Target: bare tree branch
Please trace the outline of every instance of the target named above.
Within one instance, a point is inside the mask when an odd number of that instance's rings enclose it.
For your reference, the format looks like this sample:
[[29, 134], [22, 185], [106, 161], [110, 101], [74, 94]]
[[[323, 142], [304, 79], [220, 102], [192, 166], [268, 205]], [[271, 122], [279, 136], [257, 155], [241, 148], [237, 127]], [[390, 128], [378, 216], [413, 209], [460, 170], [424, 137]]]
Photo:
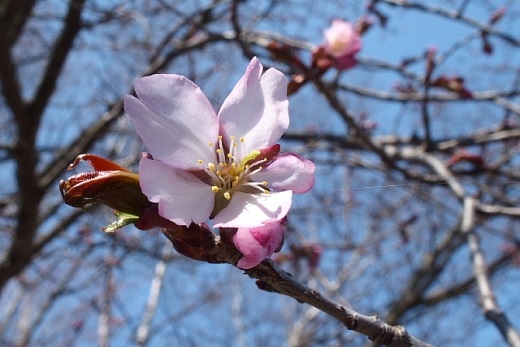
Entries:
[[461, 229], [467, 239], [468, 246], [471, 252], [475, 276], [480, 298], [480, 302], [484, 316], [496, 326], [509, 346], [516, 347], [520, 347], [520, 334], [512, 325], [507, 317], [500, 308], [496, 300], [495, 295], [489, 280], [486, 268], [486, 262], [480, 246], [479, 238], [475, 231], [475, 214], [476, 206], [474, 198], [467, 196], [464, 200], [464, 212]]

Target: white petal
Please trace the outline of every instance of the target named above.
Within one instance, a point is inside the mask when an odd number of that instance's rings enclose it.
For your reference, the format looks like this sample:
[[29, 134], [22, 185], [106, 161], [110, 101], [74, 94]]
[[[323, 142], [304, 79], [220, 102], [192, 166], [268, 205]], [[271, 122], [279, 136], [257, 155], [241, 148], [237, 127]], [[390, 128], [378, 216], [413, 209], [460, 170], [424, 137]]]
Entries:
[[214, 219], [214, 227], [243, 228], [249, 228], [258, 227], [270, 222], [279, 220], [287, 215], [292, 201], [292, 191], [288, 191], [265, 194], [251, 194], [239, 192], [234, 193], [228, 206], [218, 213]]
[[151, 202], [156, 202], [159, 206], [159, 214], [163, 217], [170, 220], [176, 224], [189, 226], [192, 222], [197, 223], [201, 223], [207, 221], [214, 207], [214, 194], [211, 190], [210, 186], [205, 184], [189, 172], [173, 168], [164, 163], [154, 160], [143, 158], [140, 163], [139, 172], [141, 189]]
[[258, 182], [267, 181], [267, 187], [279, 190], [291, 190], [295, 193], [306, 193], [312, 188], [314, 181], [314, 174], [315, 166], [313, 162], [299, 157], [294, 154], [289, 153], [285, 153], [278, 156], [267, 166], [261, 171], [251, 176], [251, 180]]
[[208, 145], [209, 140], [215, 142], [218, 135], [219, 124], [213, 108], [204, 94], [194, 83], [182, 76], [161, 74], [143, 77], [134, 86], [139, 99], [132, 96], [125, 97], [124, 106], [126, 111], [133, 122], [137, 132], [154, 158], [162, 161], [172, 166], [185, 169], [195, 169], [200, 167], [197, 161], [201, 158], [205, 163], [215, 160], [213, 148]]
[[226, 137], [233, 136], [237, 138], [244, 138], [246, 147], [244, 153], [248, 154], [252, 149], [262, 149], [270, 147], [278, 141], [289, 125], [288, 103], [287, 96], [287, 81], [283, 73], [273, 68], [261, 75], [263, 67], [257, 58], [253, 58], [244, 74], [224, 102], [219, 113], [219, 118]]

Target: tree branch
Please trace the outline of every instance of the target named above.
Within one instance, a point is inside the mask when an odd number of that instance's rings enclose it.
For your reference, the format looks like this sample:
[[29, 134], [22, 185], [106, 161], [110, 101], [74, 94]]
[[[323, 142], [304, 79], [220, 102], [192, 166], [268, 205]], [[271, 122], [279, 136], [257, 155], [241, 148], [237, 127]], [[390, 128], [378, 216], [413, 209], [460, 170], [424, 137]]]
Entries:
[[430, 345], [417, 339], [409, 334], [403, 326], [392, 326], [385, 323], [375, 316], [366, 316], [325, 297], [318, 291], [310, 288], [298, 282], [288, 273], [280, 269], [270, 260], [265, 260], [256, 267], [246, 271], [249, 276], [266, 283], [276, 292], [293, 298], [300, 302], [306, 303], [326, 313], [334, 318], [350, 330], [353, 330], [366, 336], [372, 341], [392, 347], [405, 346], [418, 346], [425, 347]]
[[480, 243], [479, 238], [474, 229], [475, 223], [475, 218], [476, 204], [474, 198], [467, 196], [464, 200], [464, 210], [462, 225], [462, 231], [466, 237], [471, 254], [473, 263], [474, 271], [480, 298], [480, 304], [485, 317], [497, 327], [506, 342], [512, 347], [520, 347], [520, 334], [513, 326], [505, 314], [500, 308], [497, 302], [487, 274], [486, 263], [483, 252], [480, 247]]

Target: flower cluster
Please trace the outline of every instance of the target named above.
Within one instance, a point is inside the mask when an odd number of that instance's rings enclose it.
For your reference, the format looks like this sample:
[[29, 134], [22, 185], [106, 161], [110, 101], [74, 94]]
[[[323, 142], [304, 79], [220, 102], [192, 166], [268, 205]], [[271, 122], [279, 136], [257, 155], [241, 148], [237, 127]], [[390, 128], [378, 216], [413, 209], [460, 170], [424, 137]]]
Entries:
[[291, 153], [280, 153], [280, 146], [276, 144], [289, 125], [289, 121], [286, 79], [280, 71], [272, 68], [263, 73], [263, 68], [258, 59], [253, 58], [245, 73], [225, 100], [217, 114], [199, 87], [183, 76], [172, 74], [159, 74], [141, 78], [135, 85], [136, 97], [130, 95], [125, 98], [124, 107], [152, 157], [141, 159], [139, 170], [141, 189], [151, 202], [157, 203], [159, 215], [177, 224], [188, 226], [192, 223], [203, 223], [212, 218], [214, 227], [238, 229], [233, 238], [234, 244], [244, 255], [237, 265], [242, 268], [253, 267], [272, 254], [279, 246], [283, 238], [285, 219], [291, 205], [293, 193], [304, 193], [311, 189], [314, 181], [314, 163]]

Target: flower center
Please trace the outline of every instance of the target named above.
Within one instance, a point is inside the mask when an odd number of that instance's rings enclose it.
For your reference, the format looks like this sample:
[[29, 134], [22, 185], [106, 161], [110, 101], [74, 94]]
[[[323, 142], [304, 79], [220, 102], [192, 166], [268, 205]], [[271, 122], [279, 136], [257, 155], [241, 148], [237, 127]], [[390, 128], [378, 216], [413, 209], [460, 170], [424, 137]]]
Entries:
[[[202, 168], [211, 179], [211, 191], [221, 196], [228, 201], [231, 199], [234, 192], [239, 191], [250, 193], [269, 193], [266, 181], [258, 182], [251, 181], [251, 175], [255, 174], [263, 169], [262, 163], [268, 162], [266, 158], [255, 160], [261, 153], [259, 150], [254, 150], [244, 156], [244, 146], [245, 140], [243, 137], [237, 142], [234, 136], [230, 136], [229, 150], [225, 147], [222, 140], [222, 136], [219, 136], [216, 151], [216, 163], [210, 162]], [[204, 165], [203, 161], [199, 159], [198, 163]], [[213, 148], [213, 143], [209, 141], [209, 145]]]

